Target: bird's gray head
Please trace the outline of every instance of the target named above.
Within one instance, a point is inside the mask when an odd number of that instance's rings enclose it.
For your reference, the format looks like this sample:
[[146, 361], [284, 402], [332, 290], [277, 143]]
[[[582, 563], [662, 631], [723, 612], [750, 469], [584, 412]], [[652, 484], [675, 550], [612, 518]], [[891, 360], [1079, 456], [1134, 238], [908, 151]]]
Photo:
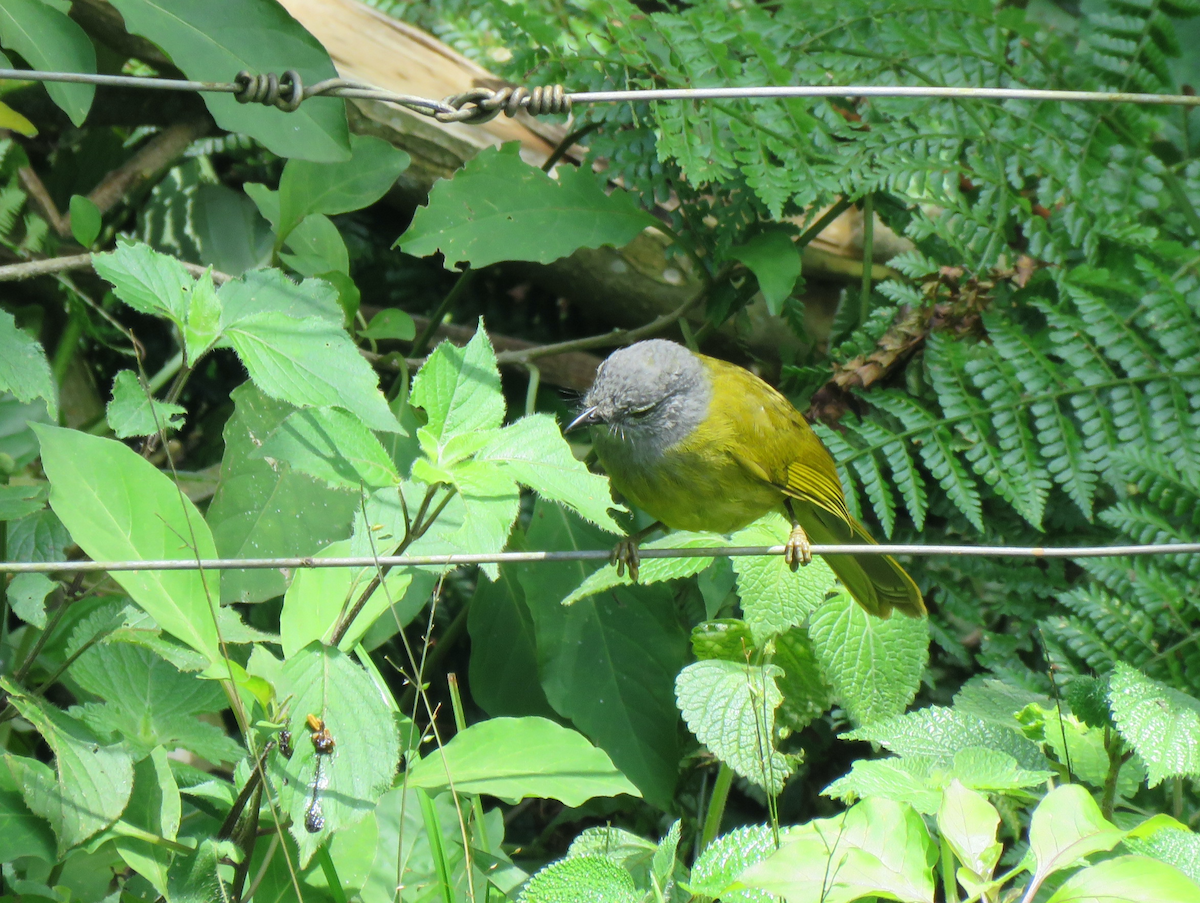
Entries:
[[646, 340], [616, 351], [601, 364], [593, 384], [584, 397], [584, 409], [568, 429], [584, 425], [607, 425], [608, 429], [598, 434], [597, 439], [607, 444], [616, 441], [647, 451], [660, 451], [687, 437], [706, 418], [712, 393], [708, 377], [699, 358], [684, 346], [665, 340]]

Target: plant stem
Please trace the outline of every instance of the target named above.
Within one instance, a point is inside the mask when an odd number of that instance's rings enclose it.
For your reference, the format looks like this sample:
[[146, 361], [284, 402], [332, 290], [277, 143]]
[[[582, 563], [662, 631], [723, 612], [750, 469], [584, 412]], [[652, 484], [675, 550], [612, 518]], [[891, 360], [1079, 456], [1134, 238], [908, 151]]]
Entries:
[[473, 269], [467, 269], [461, 273], [453, 286], [430, 317], [426, 327], [414, 342], [410, 354], [414, 358], [418, 358], [424, 355], [430, 342], [446, 315], [454, 306], [460, 298], [472, 284], [478, 271]]
[[526, 362], [524, 366], [529, 375], [529, 381], [526, 394], [525, 405], [525, 409], [526, 417], [536, 412], [536, 404], [541, 375], [540, 369], [533, 362]]
[[[447, 680], [451, 701], [453, 715], [457, 733], [465, 730], [467, 726], [459, 687], [456, 673], [448, 673]], [[488, 839], [481, 800], [477, 794], [471, 797], [472, 813], [478, 836], [478, 842], [483, 850], [487, 851], [490, 847]], [[463, 616], [467, 610], [465, 606], [456, 622], [461, 618], [465, 622]]]
[[843, 196], [833, 206], [802, 233], [796, 241], [797, 246], [802, 249], [809, 244], [835, 220], [844, 212], [854, 204], [847, 196]]
[[702, 852], [715, 840], [719, 832], [724, 810], [733, 779], [733, 772], [728, 765], [722, 762], [715, 780], [708, 808], [702, 830], [700, 848]]
[[1105, 819], [1111, 820], [1114, 808], [1116, 791], [1120, 770], [1125, 760], [1123, 754], [1123, 741], [1119, 734], [1107, 726], [1105, 730], [1104, 743], [1108, 756], [1108, 769], [1105, 777], [1102, 794], [1101, 807], [1102, 814]]
[[184, 362], [184, 355], [181, 349], [162, 366], [160, 370], [148, 379], [147, 385], [150, 393], [155, 394], [159, 391], [178, 373]]
[[862, 252], [863, 256], [863, 271], [860, 301], [859, 324], [860, 328], [867, 320], [871, 310], [872, 280], [873, 272], [873, 246], [874, 198], [873, 194], [869, 193], [863, 197], [862, 204], [863, 230]]
[[942, 836], [940, 840], [941, 854], [941, 870], [945, 903], [958, 903], [958, 890], [955, 875], [955, 857], [946, 838]]

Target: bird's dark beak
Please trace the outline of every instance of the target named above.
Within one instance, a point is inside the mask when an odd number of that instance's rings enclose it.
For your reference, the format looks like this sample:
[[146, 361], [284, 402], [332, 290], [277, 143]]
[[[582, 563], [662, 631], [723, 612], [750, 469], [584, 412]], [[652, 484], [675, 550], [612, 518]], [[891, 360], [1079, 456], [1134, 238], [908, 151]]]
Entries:
[[602, 422], [597, 413], [597, 408], [593, 406], [586, 409], [568, 425], [563, 432], [568, 433], [579, 428], [596, 424]]

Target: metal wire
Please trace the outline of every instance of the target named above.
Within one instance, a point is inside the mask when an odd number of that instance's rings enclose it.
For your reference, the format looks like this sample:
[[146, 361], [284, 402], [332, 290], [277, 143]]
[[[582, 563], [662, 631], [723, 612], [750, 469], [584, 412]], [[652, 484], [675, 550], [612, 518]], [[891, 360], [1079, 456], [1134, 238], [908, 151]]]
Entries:
[[[327, 568], [338, 567], [413, 566], [452, 566], [533, 562], [606, 561], [612, 556], [611, 550], [573, 550], [441, 555], [437, 556], [311, 557], [228, 559], [175, 559], [114, 561], [0, 562], [0, 573], [72, 573], [110, 571], [146, 571]], [[1188, 555], [1200, 554], [1200, 543], [1170, 543], [1172, 544], [1077, 547], [1024, 547], [902, 544], [870, 545], [851, 544], [810, 546], [813, 554], [887, 555], [1061, 559], [1179, 554]], [[784, 545], [768, 546], [655, 549], [640, 549], [639, 555], [642, 560], [677, 558], [775, 556], [784, 554]]]
[[1200, 96], [1160, 94], [1010, 88], [914, 86], [787, 86], [669, 89], [641, 89], [595, 92], [568, 92], [560, 85], [527, 89], [523, 87], [475, 88], [440, 101], [388, 91], [364, 82], [340, 78], [327, 79], [306, 87], [296, 69], [279, 76], [272, 74], [258, 75], [242, 70], [231, 83], [29, 70], [0, 69], [0, 79], [84, 83], [109, 86], [233, 94], [242, 103], [262, 103], [289, 112], [311, 97], [322, 96], [376, 100], [391, 103], [444, 122], [485, 123], [502, 112], [511, 117], [522, 111], [532, 115], [569, 113], [575, 104], [645, 101], [845, 97], [922, 98], [1016, 100], [1094, 103], [1200, 106]]

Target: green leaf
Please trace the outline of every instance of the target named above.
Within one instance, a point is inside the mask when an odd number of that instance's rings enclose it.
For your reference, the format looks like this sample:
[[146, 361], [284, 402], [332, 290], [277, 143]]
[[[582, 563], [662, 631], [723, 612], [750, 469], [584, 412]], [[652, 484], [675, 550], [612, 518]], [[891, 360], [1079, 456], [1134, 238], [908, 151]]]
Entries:
[[518, 718], [495, 718], [475, 724], [458, 733], [443, 749], [432, 751], [409, 770], [408, 785], [436, 793], [452, 789], [457, 793], [486, 794], [513, 804], [526, 797], [556, 799], [573, 808], [592, 798], [627, 794], [640, 797], [640, 792], [613, 765], [609, 757], [580, 734], [541, 717]]
[[113, 382], [112, 397], [106, 408], [106, 421], [118, 438], [124, 439], [132, 437], [156, 435], [161, 430], [178, 430], [183, 426], [186, 409], [179, 405], [155, 400], [133, 371], [123, 370], [118, 372]]
[[[652, 805], [669, 809], [678, 775], [679, 750], [678, 718], [673, 689], [675, 676], [683, 666], [688, 636], [678, 619], [670, 595], [660, 587], [623, 587], [565, 608], [559, 602], [588, 572], [583, 563], [539, 563], [519, 566], [517, 571], [535, 627], [542, 685], [552, 706], [606, 753]], [[606, 547], [610, 539], [558, 507], [540, 501], [535, 505], [525, 541], [527, 548], [551, 550]]]
[[755, 275], [771, 316], [778, 316], [784, 303], [794, 290], [801, 273], [801, 259], [800, 252], [789, 232], [778, 229], [768, 229], [751, 238], [746, 244], [729, 249], [729, 256], [742, 262]]
[[[695, 575], [703, 571], [712, 564], [713, 558], [691, 557], [645, 559], [641, 563], [638, 583], [645, 586]], [[619, 575], [615, 565], [609, 564], [594, 571], [562, 600], [563, 605], [573, 605], [579, 600], [594, 596], [614, 587], [634, 585], [631, 576], [627, 573]], [[729, 545], [729, 540], [717, 534], [697, 533], [675, 531], [660, 539], [639, 545], [639, 549], [667, 549], [720, 547]]]
[[91, 247], [98, 237], [102, 227], [102, 215], [95, 203], [85, 196], [77, 195], [72, 195], [69, 204], [69, 218], [72, 235], [78, 243], [86, 249]]
[[221, 859], [235, 858], [239, 853], [234, 842], [215, 840], [209, 836], [201, 839], [193, 852], [176, 856], [169, 867], [167, 897], [173, 903], [213, 903], [220, 899], [223, 886], [219, 872]]
[[[248, 381], [230, 393], [235, 408], [223, 431], [225, 450], [218, 487], [206, 513], [220, 557], [312, 556], [331, 542], [350, 537], [351, 521], [358, 506], [357, 493], [329, 489], [320, 482], [281, 463], [269, 463], [258, 455], [262, 444], [296, 408], [268, 397]], [[259, 602], [283, 593], [288, 585], [289, 574], [277, 569], [223, 571], [221, 575], [221, 602]]]
[[763, 891], [752, 889], [726, 890], [745, 870], [767, 858], [776, 848], [773, 832], [768, 825], [755, 825], [735, 829], [719, 838], [707, 847], [696, 860], [688, 880], [688, 887], [692, 894], [718, 898], [725, 903], [772, 903], [773, 898]]
[[41, 735], [56, 756], [53, 770], [39, 762], [8, 757], [5, 761], [30, 810], [49, 821], [57, 837], [59, 856], [112, 823], [123, 811], [132, 789], [133, 777], [132, 763], [127, 752], [119, 746], [101, 746], [95, 736], [83, 725], [60, 710], [24, 695], [11, 683], [0, 680], [14, 707]]
[[583, 463], [574, 457], [554, 418], [542, 413], [524, 417], [503, 429], [476, 454], [476, 460], [499, 465], [502, 472], [517, 482], [534, 490], [542, 497], [564, 504], [584, 519], [614, 534], [624, 533], [608, 513], [608, 508], [616, 507], [612, 501], [607, 479], [591, 473]]
[[495, 356], [481, 319], [475, 334], [464, 349], [444, 341], [436, 347], [414, 378], [409, 401], [415, 407], [423, 409], [428, 419], [425, 429], [435, 439], [440, 450], [455, 436], [500, 428], [503, 421], [505, 408]]
[[[0, 128], [4, 128], [30, 138], [37, 136], [38, 130], [30, 120], [4, 103], [0, 103]], [[0, 64], [5, 68], [11, 68], [10, 63], [0, 57]]]
[[974, 893], [989, 880], [1003, 850], [1003, 845], [995, 840], [1000, 821], [1000, 815], [985, 796], [965, 787], [955, 779], [944, 792], [937, 814], [937, 825], [942, 838], [948, 843], [959, 863], [958, 880], [969, 893]]
[[195, 367], [199, 360], [219, 339], [223, 324], [223, 309], [212, 279], [211, 271], [206, 270], [195, 282], [188, 304], [186, 321], [183, 326], [185, 360], [189, 367]]
[[224, 283], [218, 292], [226, 323], [230, 325], [259, 314], [280, 313], [299, 320], [313, 318], [324, 321], [333, 327], [342, 327], [345, 318], [338, 299], [338, 292], [327, 281], [311, 278], [305, 279], [298, 284], [287, 277], [282, 271], [275, 268], [251, 271], [237, 279]]
[[1060, 785], [1045, 796], [1033, 813], [1029, 829], [1029, 844], [1036, 863], [1033, 879], [1033, 886], [1040, 886], [1050, 874], [1094, 853], [1110, 850], [1125, 837], [1125, 833], [1103, 817], [1099, 808], [1088, 791], [1079, 785]]
[[928, 656], [928, 620], [900, 617], [883, 620], [869, 615], [843, 590], [819, 608], [810, 618], [809, 635], [826, 679], [852, 718], [859, 723], [868, 725], [903, 711], [915, 696]]
[[718, 659], [736, 662], [746, 662], [753, 656], [755, 646], [748, 627], [741, 619], [728, 618], [701, 622], [692, 629], [690, 637], [693, 655], [699, 660]]
[[519, 903], [603, 903], [639, 903], [643, 895], [637, 891], [632, 876], [624, 869], [604, 856], [588, 854], [573, 857], [553, 863], [535, 874], [520, 895]]
[[[780, 555], [737, 557], [733, 564], [745, 619], [759, 645], [769, 638], [801, 624], [822, 604], [827, 594], [836, 584], [836, 578], [827, 564], [817, 556], [810, 565], [793, 572]], [[733, 535], [729, 543], [734, 546], [772, 546], [784, 543], [790, 531], [786, 523], [780, 515], [772, 513]]]
[[55, 513], [49, 507], [8, 524], [8, 552], [11, 560], [38, 562], [63, 560], [72, 538]]
[[137, 311], [155, 316], [167, 317], [182, 329], [186, 324], [190, 296], [195, 280], [177, 259], [155, 251], [145, 244], [121, 238], [115, 251], [93, 255], [93, 265], [98, 275], [113, 285], [116, 297]]
[[301, 407], [339, 406], [359, 417], [369, 428], [395, 433], [401, 429], [378, 387], [378, 377], [361, 356], [340, 324], [340, 309], [338, 326], [312, 317], [301, 319], [279, 312], [259, 313], [244, 317], [226, 328], [225, 340], [237, 353], [255, 384], [268, 395]]
[[785, 781], [792, 771], [792, 764], [774, 748], [775, 710], [783, 699], [774, 681], [783, 670], [773, 665], [761, 667], [714, 659], [690, 664], [679, 673], [675, 685], [678, 706], [688, 727], [711, 752], [740, 775], [773, 794], [781, 793]]
[[284, 167], [279, 183], [280, 215], [277, 230], [280, 241], [286, 239], [291, 231], [310, 214], [336, 215], [370, 206], [384, 196], [411, 161], [408, 154], [373, 136], [350, 135], [351, 158], [343, 162], [331, 163], [314, 163], [299, 159], [289, 160]]
[[13, 612], [22, 620], [39, 629], [44, 628], [46, 624], [46, 615], [44, 601], [47, 595], [55, 589], [58, 584], [39, 573], [22, 573], [14, 576], [7, 589], [8, 600]]
[[[63, 11], [40, 0], [6, 0], [0, 11], [0, 44], [20, 54], [33, 69], [91, 74], [96, 72], [95, 50], [83, 29]], [[83, 124], [92, 103], [95, 87], [89, 84], [47, 83], [46, 89], [54, 103], [62, 109], [77, 127]]]
[[824, 681], [811, 641], [803, 628], [795, 627], [775, 639], [775, 653], [770, 662], [783, 669], [783, 673], [776, 681], [784, 699], [777, 713], [780, 723], [793, 731], [800, 731], [824, 712], [832, 702], [831, 691]]
[[[278, 3], [237, 0], [213, 0], [199, 5], [187, 0], [117, 0], [113, 4], [122, 15], [128, 31], [149, 39], [165, 51], [190, 80], [226, 82], [242, 69], [258, 74], [298, 70], [306, 86], [338, 75], [324, 48]], [[348, 160], [349, 144], [344, 101], [332, 98], [313, 98], [305, 101], [297, 111], [288, 113], [258, 104], [239, 104], [232, 95], [208, 93], [201, 95], [219, 127], [227, 132], [248, 134], [279, 156], [324, 161]]]
[[1154, 788], [1167, 777], [1200, 775], [1200, 701], [1147, 677], [1128, 665], [1118, 662], [1110, 678], [1109, 701], [1113, 717], [1121, 734], [1139, 754], [1146, 766], [1149, 786]]
[[371, 319], [367, 328], [360, 331], [360, 336], [376, 340], [389, 340], [412, 341], [415, 336], [415, 324], [410, 315], [406, 312], [397, 308], [386, 308], [376, 313]]
[[1147, 836], [1127, 836], [1124, 843], [1132, 852], [1148, 856], [1174, 866], [1182, 871], [1192, 880], [1200, 886], [1200, 835], [1186, 829], [1182, 825], [1156, 830]]
[[[291, 760], [274, 755], [269, 766], [278, 781], [288, 780], [280, 795], [280, 808], [292, 816], [291, 832], [299, 848], [301, 866], [306, 865], [316, 850], [333, 834], [356, 823], [372, 810], [395, 776], [400, 754], [398, 733], [393, 716], [371, 677], [340, 650], [313, 643], [285, 660], [278, 690], [281, 698], [292, 697], [288, 728], [297, 739]], [[318, 803], [324, 819], [321, 829], [313, 833], [305, 830], [306, 813], [310, 810], [317, 765], [313, 744], [300, 740], [310, 733], [304, 722], [309, 713], [321, 718], [336, 743], [335, 755], [323, 758]]]
[[[158, 746], [135, 766], [133, 791], [121, 821], [159, 837], [175, 841], [181, 818], [181, 802], [178, 787], [170, 768], [165, 749]], [[168, 848], [143, 839], [126, 836], [117, 836], [113, 843], [127, 866], [146, 879], [161, 894], [167, 894], [168, 874], [173, 855]]]
[[[72, 430], [40, 425], [35, 428], [41, 444], [43, 466], [51, 484], [50, 504], [79, 546], [93, 561], [216, 558], [217, 553], [208, 527], [193, 505], [164, 474], [123, 444]], [[110, 575], [161, 627], [212, 661], [221, 661], [214, 616], [220, 593], [215, 573], [181, 569], [177, 571], [123, 571]]]
[[[356, 568], [337, 567], [298, 570], [284, 597], [284, 606], [280, 615], [280, 638], [285, 658], [289, 658], [315, 640], [329, 642], [334, 628], [344, 613], [348, 612], [378, 573], [375, 567]], [[338, 645], [345, 650], [352, 649], [370, 626], [390, 605], [403, 597], [412, 577], [411, 569], [395, 568], [388, 573], [384, 582], [372, 594]], [[317, 557], [345, 557], [352, 553], [351, 543], [347, 540], [329, 544]]]
[[58, 419], [58, 391], [44, 351], [38, 342], [16, 326], [14, 316], [0, 309], [0, 392], [10, 392], [21, 402], [28, 403], [37, 398], [45, 399], [51, 418]]
[[0, 521], [14, 521], [45, 509], [45, 504], [48, 497], [48, 485], [14, 485], [0, 484]]
[[677, 854], [681, 831], [681, 820], [677, 819], [673, 824], [655, 851], [651, 863], [651, 875], [653, 879], [653, 886], [661, 891], [665, 897], [670, 895], [677, 863]]
[[519, 158], [519, 143], [513, 142], [498, 148], [487, 148], [476, 155], [450, 179], [437, 182], [430, 193], [428, 206], [418, 209], [409, 228], [396, 243], [404, 252], [421, 258], [441, 251], [447, 269], [462, 261], [476, 269], [500, 261], [523, 260], [548, 263], [584, 247], [623, 246], [657, 221], [638, 206], [634, 196], [619, 189], [608, 196], [588, 167], [560, 167], [557, 181]]
[[349, 253], [340, 232], [328, 217], [318, 214], [312, 214], [300, 222], [290, 233], [285, 244], [293, 253], [280, 255], [280, 259], [292, 269], [304, 276], [308, 277], [327, 272], [349, 273]]
[[1069, 878], [1050, 898], [1046, 903], [1091, 903], [1102, 899], [1106, 903], [1161, 903], [1168, 900], [1172, 903], [1200, 903], [1200, 885], [1172, 866], [1144, 856], [1128, 855], [1114, 858], [1082, 870]]
[[940, 793], [932, 785], [928, 762], [920, 759], [891, 757], [880, 759], [857, 759], [852, 764], [851, 771], [827, 786], [821, 794], [849, 803], [860, 799], [881, 798], [909, 805], [923, 814], [930, 815], [936, 812], [940, 801]]
[[513, 568], [501, 566], [497, 582], [479, 581], [469, 607], [468, 628], [471, 638], [469, 683], [473, 700], [491, 716], [554, 715], [538, 680], [538, 653], [534, 625], [524, 593]]
[[56, 862], [54, 833], [46, 819], [36, 816], [25, 803], [21, 793], [17, 791], [13, 773], [8, 766], [7, 760], [12, 757], [5, 756], [0, 762], [0, 792], [0, 861], [10, 863], [24, 856], [36, 857], [47, 863]]
[[336, 408], [325, 407], [302, 410], [290, 414], [269, 437], [260, 451], [262, 457], [285, 462], [295, 469], [321, 480], [331, 487], [358, 491], [363, 485], [373, 488], [398, 485], [401, 479], [392, 461], [378, 439], [353, 415]]
[[234, 277], [240, 276], [251, 270], [270, 265], [274, 237], [269, 225], [259, 213], [251, 200], [242, 191], [236, 191], [222, 184], [199, 184], [192, 198], [192, 223], [202, 263]]
[[911, 807], [886, 800], [868, 798], [839, 816], [811, 822], [789, 832], [780, 850], [743, 872], [740, 884], [783, 896], [791, 903], [847, 903], [865, 896], [881, 896], [913, 903], [934, 903], [933, 865], [938, 855], [920, 816]]

